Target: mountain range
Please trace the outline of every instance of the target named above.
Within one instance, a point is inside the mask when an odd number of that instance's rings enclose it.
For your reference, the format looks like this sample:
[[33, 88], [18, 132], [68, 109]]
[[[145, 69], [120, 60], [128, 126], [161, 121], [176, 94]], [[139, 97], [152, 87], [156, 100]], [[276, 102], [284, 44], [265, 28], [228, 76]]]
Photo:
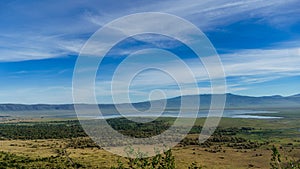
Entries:
[[[265, 96], [257, 97], [237, 95], [228, 93], [224, 95], [226, 95], [226, 100], [225, 109], [241, 109], [264, 108], [300, 108], [300, 94], [285, 97], [277, 95], [271, 96]], [[133, 106], [138, 109], [145, 109], [149, 108], [151, 104], [155, 106], [159, 106], [164, 104], [166, 101], [166, 109], [179, 109], [182, 98], [192, 102], [196, 97], [200, 98], [200, 109], [208, 109], [211, 103], [212, 94], [204, 94], [202, 95], [193, 95], [181, 96], [164, 100], [144, 101], [146, 102], [133, 103]], [[59, 104], [55, 105], [51, 104], [36, 104], [32, 105], [20, 104], [0, 104], [0, 111], [26, 111], [57, 110], [74, 110], [74, 104]], [[108, 110], [115, 109], [115, 105], [111, 104], [99, 104], [98, 106], [104, 110]], [[117, 105], [120, 107], [126, 108], [131, 104], [125, 103]], [[88, 107], [90, 105], [84, 104]]]

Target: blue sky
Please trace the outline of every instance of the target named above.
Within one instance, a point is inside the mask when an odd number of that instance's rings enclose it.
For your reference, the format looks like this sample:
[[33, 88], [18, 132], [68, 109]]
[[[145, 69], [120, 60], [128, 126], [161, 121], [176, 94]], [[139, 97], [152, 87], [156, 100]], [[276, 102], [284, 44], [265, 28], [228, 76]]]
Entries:
[[[13, 1], [2, 0], [0, 4], [0, 103], [72, 103], [72, 76], [75, 63], [81, 48], [91, 35], [105, 24], [122, 16], [139, 12], [164, 12], [176, 15], [189, 21], [201, 29], [208, 37], [218, 52], [223, 64], [227, 82], [227, 92], [252, 96], [271, 95], [292, 95], [300, 92], [300, 15], [299, 0], [269, 0], [265, 1], [255, 0], [242, 1], [224, 0], [216, 1], [212, 0], [200, 1], [195, 0], [131, 1], [126, 0], [120, 1], [103, 0], [99, 1], [23, 1], [19, 0]], [[172, 40], [157, 36], [153, 36], [150, 44], [143, 41], [129, 38], [112, 49], [102, 64], [97, 77], [97, 85], [96, 94], [103, 103], [109, 103], [109, 89], [104, 85], [124, 54], [156, 45], [172, 49], [175, 53], [184, 54], [184, 59], [188, 62], [193, 63], [192, 53], [187, 50], [184, 45]], [[149, 90], [159, 89], [171, 91], [169, 97], [178, 95], [177, 88], [173, 83], [172, 79], [163, 74], [154, 71], [142, 74], [133, 82], [137, 95], [133, 95], [133, 101], [141, 101], [147, 99]], [[196, 73], [201, 93], [209, 93], [209, 82]], [[187, 89], [187, 94], [195, 94], [192, 89]], [[191, 66], [193, 70], [198, 70], [198, 65]], [[149, 78], [153, 81], [144, 81]]]

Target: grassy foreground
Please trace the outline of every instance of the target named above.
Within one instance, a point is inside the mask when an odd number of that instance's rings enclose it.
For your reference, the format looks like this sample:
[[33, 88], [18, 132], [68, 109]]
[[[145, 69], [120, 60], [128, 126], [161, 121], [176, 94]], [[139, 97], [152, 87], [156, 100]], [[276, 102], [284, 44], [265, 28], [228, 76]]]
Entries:
[[[209, 169], [232, 168], [271, 168], [270, 162], [283, 168], [288, 167], [290, 162], [294, 164], [299, 163], [300, 157], [300, 123], [299, 112], [295, 110], [278, 113], [277, 115], [286, 116], [282, 119], [239, 119], [223, 118], [218, 128], [213, 136], [204, 143], [199, 144], [197, 139], [202, 126], [205, 119], [201, 118], [197, 120], [189, 135], [171, 150], [173, 155], [176, 168], [196, 168], [196, 166]], [[128, 159], [114, 155], [102, 149], [97, 145], [86, 135], [77, 121], [73, 120], [63, 121], [61, 120], [57, 121], [30, 121], [3, 123], [0, 124], [0, 168], [109, 168], [116, 167], [121, 163], [128, 167]], [[124, 134], [136, 137], [146, 137], [154, 135], [167, 129], [173, 122], [174, 118], [160, 118], [150, 125], [146, 125], [131, 123], [123, 119], [114, 119], [109, 122], [113, 127]], [[271, 160], [274, 155], [273, 146], [276, 147], [281, 157], [280, 163], [276, 157], [273, 161]], [[155, 126], [155, 132], [148, 129]]]

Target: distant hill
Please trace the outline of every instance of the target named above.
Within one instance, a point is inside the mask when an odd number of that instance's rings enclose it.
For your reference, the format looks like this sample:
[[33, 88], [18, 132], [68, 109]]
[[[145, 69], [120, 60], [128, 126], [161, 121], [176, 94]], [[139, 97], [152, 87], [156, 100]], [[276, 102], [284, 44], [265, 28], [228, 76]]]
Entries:
[[[257, 97], [245, 96], [237, 95], [228, 93], [227, 95], [226, 93], [226, 103], [225, 108], [228, 109], [233, 109], [238, 108], [242, 109], [247, 108], [300, 108], [300, 94], [292, 96], [284, 97], [278, 95]], [[191, 100], [195, 98], [195, 97], [199, 97], [200, 99], [200, 108], [203, 109], [208, 109], [211, 103], [211, 99], [212, 95], [208, 94], [204, 94], [206, 95], [197, 95], [185, 96], [168, 99], [167, 107], [170, 108], [175, 108], [179, 106], [177, 105], [180, 105], [181, 98], [188, 99], [186, 100]]]
[[65, 104], [59, 105], [41, 104], [30, 105], [20, 104], [0, 104], [0, 111], [24, 111], [41, 110], [70, 110], [74, 109], [73, 106], [74, 108], [73, 104]]
[[[257, 97], [245, 96], [237, 95], [228, 93], [226, 96], [226, 109], [241, 108], [241, 109], [252, 108], [300, 108], [300, 94], [286, 97], [278, 96], [280, 95], [268, 96]], [[41, 104], [32, 105], [18, 104], [0, 104], [0, 111], [26, 111], [57, 110], [74, 110], [74, 104], [63, 104], [59, 105]], [[210, 105], [212, 95], [208, 94], [201, 95], [197, 95], [181, 96], [173, 98], [167, 99], [167, 109], [176, 109], [180, 107], [181, 100], [182, 98], [193, 101], [198, 96], [200, 99], [200, 109], [208, 109]], [[157, 107], [163, 104], [164, 100], [156, 100], [149, 102], [142, 102], [132, 104], [138, 109], [146, 109], [150, 107], [150, 103]], [[99, 107], [107, 110], [114, 109], [115, 106], [111, 104], [99, 105]], [[128, 104], [119, 104], [120, 107], [124, 108], [128, 108]], [[88, 107], [90, 105], [85, 105]]]
[[300, 97], [300, 94], [295, 94], [297, 95], [288, 96], [291, 97]]

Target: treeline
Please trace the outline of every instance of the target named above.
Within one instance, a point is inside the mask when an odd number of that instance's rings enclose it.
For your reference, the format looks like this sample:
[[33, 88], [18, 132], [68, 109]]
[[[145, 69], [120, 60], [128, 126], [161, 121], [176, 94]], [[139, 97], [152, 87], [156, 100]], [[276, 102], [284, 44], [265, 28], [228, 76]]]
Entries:
[[21, 139], [25, 140], [46, 139], [59, 139], [66, 138], [85, 137], [87, 136], [78, 121], [66, 121], [62, 122], [50, 122], [28, 123], [18, 123], [4, 124], [0, 124], [0, 138], [5, 139]]
[[[5, 139], [22, 139], [26, 140], [45, 139], [54, 139], [71, 138], [86, 137], [87, 135], [80, 124], [78, 120], [72, 120], [68, 121], [62, 121], [40, 122], [31, 122], [9, 123], [4, 123], [0, 124], [0, 138]], [[139, 123], [129, 120], [125, 118], [116, 118], [114, 119], [108, 119], [107, 121], [110, 126], [121, 133], [128, 136], [139, 138], [146, 138], [158, 135], [167, 130], [173, 124], [174, 120], [167, 118], [160, 118], [155, 120], [148, 123]], [[212, 142], [238, 142], [234, 139], [240, 139], [242, 138], [232, 137], [241, 134], [246, 134], [255, 129], [242, 127], [240, 128], [217, 128], [212, 139], [209, 140]], [[189, 133], [190, 134], [198, 134], [202, 131], [202, 126], [193, 126]], [[96, 125], [100, 124], [95, 122], [95, 126]], [[178, 127], [178, 131], [180, 131], [180, 127]], [[246, 140], [242, 140], [243, 142]]]
[[[164, 119], [160, 119], [160, 118], [150, 122], [146, 123], [139, 123], [129, 120], [125, 118], [116, 118], [112, 119], [108, 119], [107, 121], [108, 123], [112, 128], [125, 135], [137, 138], [145, 138], [150, 137], [161, 134], [163, 132], [169, 128], [172, 124], [171, 122]], [[137, 120], [148, 120], [145, 118], [137, 118]]]
[[[70, 121], [61, 121], [20, 123], [0, 124], [0, 139], [21, 139], [25, 140], [48, 139], [68, 139], [68, 146], [75, 148], [85, 148], [96, 147], [100, 148], [92, 139], [88, 138], [86, 134], [78, 121], [74, 120]], [[198, 145], [207, 148], [218, 144], [237, 149], [253, 149], [269, 143], [267, 142], [259, 142], [251, 141], [237, 135], [250, 133], [256, 130], [252, 128], [240, 127], [242, 128], [217, 128], [217, 129], [211, 138], [200, 144], [197, 137], [187, 137], [180, 142], [179, 146]], [[171, 126], [173, 121], [169, 119], [160, 118], [154, 121], [147, 123], [139, 123], [123, 118], [118, 118], [116, 119], [110, 119], [106, 121], [116, 130], [125, 135], [140, 138], [145, 138], [160, 134], [166, 130]], [[202, 131], [202, 126], [193, 126], [189, 134], [198, 134]], [[110, 144], [106, 146], [123, 145], [117, 140], [105, 141]], [[103, 139], [107, 139], [109, 135], [102, 135]]]
[[0, 151], [0, 169], [14, 168], [19, 169], [25, 169], [29, 168], [33, 169], [50, 168], [60, 169], [71, 168], [89, 168], [84, 165], [74, 161], [68, 157], [68, 155], [61, 153], [59, 153], [55, 156], [40, 158], [36, 158], [21, 156], [11, 153]]

